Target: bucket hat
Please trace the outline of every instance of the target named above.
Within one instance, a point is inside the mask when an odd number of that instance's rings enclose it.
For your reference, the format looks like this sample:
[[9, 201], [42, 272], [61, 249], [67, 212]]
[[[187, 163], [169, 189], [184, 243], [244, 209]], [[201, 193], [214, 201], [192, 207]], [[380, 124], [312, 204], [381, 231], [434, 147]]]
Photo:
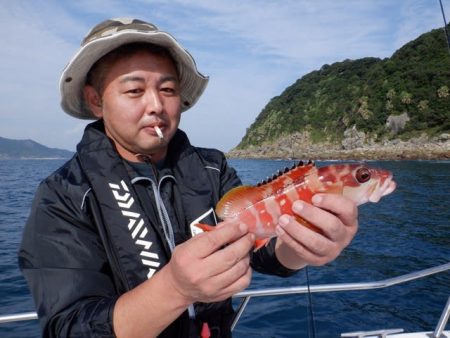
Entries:
[[180, 82], [181, 110], [185, 111], [195, 104], [203, 92], [209, 79], [198, 71], [194, 60], [190, 53], [179, 44], [174, 37], [167, 33], [158, 29], [155, 25], [137, 19], [125, 18], [116, 18], [104, 21], [94, 27], [83, 40], [80, 48], [64, 69], [60, 81], [61, 106], [66, 113], [80, 119], [97, 119], [84, 101], [83, 89], [86, 82], [86, 76], [93, 65], [103, 56], [122, 45], [137, 42], [150, 43], [164, 47], [169, 51], [176, 64]]

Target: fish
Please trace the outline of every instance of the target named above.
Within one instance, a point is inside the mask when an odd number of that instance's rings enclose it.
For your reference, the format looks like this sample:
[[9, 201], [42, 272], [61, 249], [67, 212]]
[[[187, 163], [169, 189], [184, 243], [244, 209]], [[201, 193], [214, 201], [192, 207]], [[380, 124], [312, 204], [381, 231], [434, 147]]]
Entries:
[[[256, 234], [255, 251], [265, 245], [271, 238], [276, 236], [276, 227], [280, 216], [286, 214], [294, 216], [299, 223], [315, 231], [320, 232], [317, 227], [293, 213], [292, 206], [295, 201], [300, 200], [311, 203], [313, 196], [317, 193], [331, 193], [340, 194], [352, 200], [357, 206], [369, 202], [377, 202], [383, 197], [393, 192], [396, 187], [392, 173], [388, 170], [370, 167], [362, 163], [333, 164], [321, 167], [317, 167], [313, 161], [305, 162], [301, 161], [290, 168], [286, 168], [254, 186], [250, 185], [244, 185], [231, 189], [220, 199], [216, 206], [216, 215], [223, 221], [234, 221], [247, 224], [249, 232]], [[200, 223], [195, 225], [204, 231], [212, 231], [215, 227]]]

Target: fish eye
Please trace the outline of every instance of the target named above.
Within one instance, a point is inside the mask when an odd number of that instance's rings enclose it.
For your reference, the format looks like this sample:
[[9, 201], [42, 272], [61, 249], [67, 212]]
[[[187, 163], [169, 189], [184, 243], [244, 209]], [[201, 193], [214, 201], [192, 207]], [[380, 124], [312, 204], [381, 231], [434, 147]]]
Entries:
[[370, 170], [364, 167], [363, 168], [359, 168], [356, 172], [356, 174], [355, 176], [358, 182], [360, 183], [364, 183], [371, 179], [371, 175]]

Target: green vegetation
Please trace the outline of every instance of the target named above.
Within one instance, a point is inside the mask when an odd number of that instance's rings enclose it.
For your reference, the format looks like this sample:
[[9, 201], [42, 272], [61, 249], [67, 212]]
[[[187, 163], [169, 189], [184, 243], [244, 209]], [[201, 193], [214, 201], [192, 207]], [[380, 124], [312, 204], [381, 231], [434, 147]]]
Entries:
[[402, 130], [397, 131], [396, 137], [407, 139], [425, 132], [431, 136], [450, 131], [450, 57], [443, 29], [435, 29], [406, 44], [389, 58], [383, 59], [369, 57], [356, 60], [346, 60], [329, 65], [323, 65], [321, 69], [307, 74], [290, 86], [279, 96], [272, 98], [251, 126], [237, 148], [244, 149], [251, 145], [259, 145], [299, 131], [309, 131], [312, 142], [331, 141], [342, 141], [344, 131], [354, 126], [359, 130], [363, 131], [376, 141], [386, 137], [392, 137], [392, 132], [386, 125], [388, 117], [406, 113], [409, 119]]
[[69, 158], [73, 156], [73, 152], [66, 150], [54, 148], [49, 148], [32, 140], [17, 140], [0, 137], [0, 160], [9, 159], [25, 159], [48, 158]]

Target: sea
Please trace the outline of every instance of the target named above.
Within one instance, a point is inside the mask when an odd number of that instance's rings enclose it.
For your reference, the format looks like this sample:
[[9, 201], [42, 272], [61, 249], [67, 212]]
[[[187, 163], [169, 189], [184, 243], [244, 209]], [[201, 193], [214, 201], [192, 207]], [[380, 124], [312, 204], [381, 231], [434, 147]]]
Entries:
[[[392, 170], [398, 187], [395, 192], [376, 203], [365, 204], [359, 207], [359, 231], [353, 241], [336, 260], [324, 266], [307, 268], [288, 278], [275, 277], [254, 273], [250, 289], [263, 289], [296, 286], [375, 282], [444, 264], [450, 262], [450, 161], [369, 161], [368, 165]], [[371, 290], [256, 297], [250, 300], [234, 330], [234, 337], [340, 337], [341, 333], [368, 330], [403, 328], [405, 332], [434, 330], [450, 294], [450, 270], [439, 274], [382, 289]], [[40, 181], [63, 164], [64, 160], [0, 160], [0, 316], [25, 312], [35, 311], [30, 293], [17, 265], [17, 253], [24, 225], [28, 216], [34, 193]], [[231, 159], [229, 164], [234, 167], [245, 184], [254, 184], [279, 170], [293, 165], [295, 160], [255, 160]], [[40, 328], [37, 320], [0, 324], [0, 337], [40, 337]], [[318, 167], [337, 162], [317, 162]]]

